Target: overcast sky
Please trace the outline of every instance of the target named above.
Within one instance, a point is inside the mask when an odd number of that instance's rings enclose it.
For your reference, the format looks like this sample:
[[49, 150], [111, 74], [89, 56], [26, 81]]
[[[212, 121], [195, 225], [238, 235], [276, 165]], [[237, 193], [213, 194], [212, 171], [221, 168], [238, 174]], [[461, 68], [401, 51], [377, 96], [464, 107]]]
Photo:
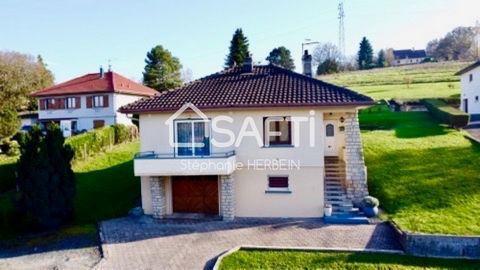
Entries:
[[[190, 68], [195, 79], [221, 70], [228, 50], [229, 42], [235, 29], [241, 27], [248, 38], [254, 61], [263, 61], [272, 48], [283, 45], [291, 50], [298, 70], [300, 66], [301, 43], [307, 38], [317, 41], [338, 43], [337, 0], [289, 1], [240, 1], [177, 0], [173, 1], [138, 0], [134, 1], [108, 0], [55, 1], [51, 0], [1, 0], [0, 5], [0, 50], [10, 50], [42, 56], [54, 73], [57, 83], [87, 73], [98, 72], [99, 65], [108, 66], [109, 58], [114, 71], [136, 80], [141, 80], [146, 51], [160, 43], [178, 57], [185, 68]], [[457, 26], [473, 26], [480, 17], [480, 0], [344, 0], [345, 11], [346, 53], [351, 56], [356, 53], [360, 39], [365, 36], [370, 40], [375, 50], [391, 47], [397, 49], [424, 48], [429, 40], [440, 37]]]

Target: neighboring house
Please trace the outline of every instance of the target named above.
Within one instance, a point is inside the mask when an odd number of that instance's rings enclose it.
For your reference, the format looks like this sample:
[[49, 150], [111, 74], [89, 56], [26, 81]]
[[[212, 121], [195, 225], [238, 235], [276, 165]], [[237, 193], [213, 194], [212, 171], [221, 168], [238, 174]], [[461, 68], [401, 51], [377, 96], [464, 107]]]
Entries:
[[117, 123], [132, 124], [131, 120], [126, 115], [116, 112], [122, 106], [142, 98], [156, 95], [157, 91], [130, 80], [112, 71], [104, 72], [101, 68], [99, 73], [95, 73], [87, 74], [42, 90], [33, 93], [32, 96], [36, 97], [38, 101], [38, 111], [39, 121], [44, 124], [55, 122], [60, 124], [65, 131], [76, 131], [89, 130]]
[[406, 50], [393, 50], [394, 60], [392, 64], [395, 66], [404, 65], [416, 64], [421, 63], [427, 58], [426, 51], [424, 50], [417, 50], [410, 49]]
[[[225, 221], [238, 217], [322, 217], [326, 203], [332, 204], [335, 212], [355, 210], [351, 202], [357, 202], [367, 194], [366, 176], [357, 113], [359, 109], [373, 104], [373, 100], [356, 92], [272, 65], [253, 65], [250, 58], [242, 67], [234, 67], [197, 80], [176, 89], [152, 98], [142, 100], [122, 107], [119, 111], [129, 114], [139, 114], [141, 150], [134, 159], [134, 174], [141, 177], [142, 206], [145, 213], [159, 218], [178, 213], [198, 213], [222, 216]], [[308, 56], [303, 59], [311, 62]], [[310, 70], [303, 74], [312, 74]]]
[[18, 113], [18, 117], [20, 118], [21, 124], [21, 129], [26, 131], [28, 130], [34, 125], [38, 123], [38, 113], [35, 111], [24, 111]]
[[479, 101], [480, 93], [480, 60], [477, 61], [463, 69], [457, 72], [455, 75], [459, 75], [461, 79], [461, 96], [460, 94], [461, 101], [460, 110], [470, 114], [470, 122], [476, 122], [480, 121], [480, 99]]

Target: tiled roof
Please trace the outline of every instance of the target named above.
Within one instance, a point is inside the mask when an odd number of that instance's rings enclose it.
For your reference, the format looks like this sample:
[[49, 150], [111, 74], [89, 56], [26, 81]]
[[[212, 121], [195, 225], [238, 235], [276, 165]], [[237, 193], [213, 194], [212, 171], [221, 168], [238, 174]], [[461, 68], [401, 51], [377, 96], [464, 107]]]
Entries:
[[299, 74], [283, 68], [272, 65], [254, 66], [252, 73], [244, 73], [240, 67], [228, 69], [194, 81], [174, 90], [168, 91], [154, 97], [141, 100], [121, 107], [120, 111], [126, 113], [164, 111], [176, 111], [184, 104], [189, 102], [201, 109], [226, 108], [265, 107], [333, 106], [338, 105], [368, 105], [373, 104], [373, 100], [368, 97], [347, 89]]
[[401, 59], [421, 58], [423, 58], [427, 57], [426, 52], [425, 50], [413, 50], [410, 49], [406, 50], [394, 50], [393, 53], [394, 57], [396, 60]]
[[157, 91], [126, 78], [114, 72], [105, 72], [103, 78], [100, 75], [100, 73], [92, 73], [55, 85], [51, 87], [34, 92], [31, 96], [39, 97], [65, 95], [112, 92], [130, 94], [144, 96], [152, 96], [159, 93]]

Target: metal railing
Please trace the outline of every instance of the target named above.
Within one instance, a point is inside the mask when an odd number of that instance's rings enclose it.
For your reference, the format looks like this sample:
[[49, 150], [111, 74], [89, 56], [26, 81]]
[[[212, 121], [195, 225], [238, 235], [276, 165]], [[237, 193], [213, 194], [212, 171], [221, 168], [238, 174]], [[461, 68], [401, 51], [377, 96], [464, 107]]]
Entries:
[[236, 155], [235, 150], [230, 150], [232, 151], [222, 152], [211, 153], [208, 155], [179, 155], [175, 153], [157, 153], [154, 151], [147, 151], [136, 153], [134, 157], [136, 159], [192, 159], [213, 158], [228, 158]]

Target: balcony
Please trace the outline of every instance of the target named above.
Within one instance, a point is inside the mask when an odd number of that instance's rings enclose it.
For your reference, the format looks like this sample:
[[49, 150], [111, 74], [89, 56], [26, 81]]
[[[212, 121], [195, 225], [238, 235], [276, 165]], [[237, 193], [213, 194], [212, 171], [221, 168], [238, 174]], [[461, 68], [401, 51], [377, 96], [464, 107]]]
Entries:
[[135, 176], [162, 176], [185, 175], [227, 175], [233, 173], [236, 167], [236, 160], [235, 151], [213, 153], [203, 156], [180, 156], [173, 154], [167, 154], [157, 153], [153, 151], [149, 151], [145, 152], [136, 153], [134, 160], [134, 170]]

